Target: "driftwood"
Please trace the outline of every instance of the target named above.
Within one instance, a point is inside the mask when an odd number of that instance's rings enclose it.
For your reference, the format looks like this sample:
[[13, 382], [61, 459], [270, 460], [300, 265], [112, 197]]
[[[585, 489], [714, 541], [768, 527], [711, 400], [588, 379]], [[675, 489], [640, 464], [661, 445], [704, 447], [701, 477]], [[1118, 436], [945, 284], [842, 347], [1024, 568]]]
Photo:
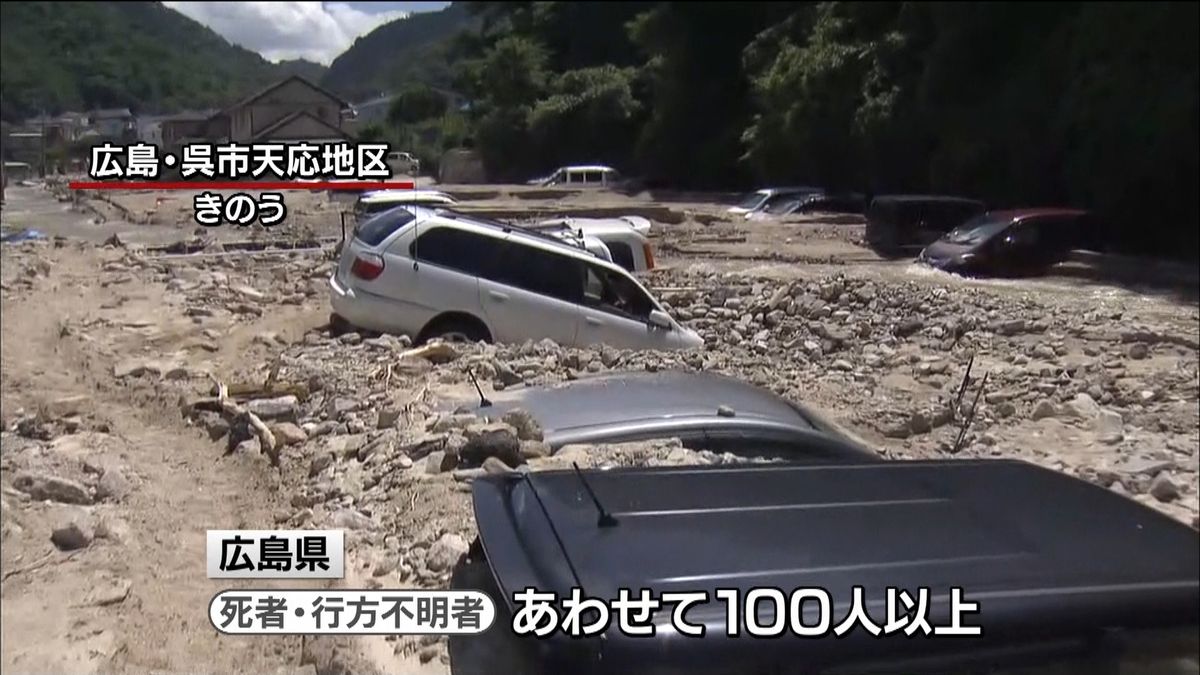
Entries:
[[243, 420], [259, 440], [261, 451], [267, 454], [273, 466], [278, 467], [280, 459], [280, 448], [273, 434], [264, 422], [258, 416], [246, 409], [231, 398], [227, 386], [210, 375], [217, 387], [217, 397], [208, 399], [202, 399], [191, 404], [192, 409], [218, 410], [233, 424]]

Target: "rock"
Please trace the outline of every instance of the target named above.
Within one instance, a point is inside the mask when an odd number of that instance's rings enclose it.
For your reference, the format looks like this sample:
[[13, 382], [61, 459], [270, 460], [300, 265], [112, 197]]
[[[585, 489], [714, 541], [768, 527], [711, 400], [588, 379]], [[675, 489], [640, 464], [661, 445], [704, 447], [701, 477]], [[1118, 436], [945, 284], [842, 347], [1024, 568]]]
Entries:
[[723, 417], [736, 417], [736, 411], [731, 407], [727, 405], [718, 405], [717, 412], [718, 416]]
[[1048, 399], [1042, 399], [1037, 404], [1031, 416], [1033, 420], [1038, 420], [1057, 416], [1059, 412], [1057, 407], [1053, 402]]
[[101, 518], [95, 529], [95, 537], [102, 538], [115, 543], [129, 543], [131, 540], [131, 531], [127, 522], [114, 516], [109, 515]]
[[505, 364], [497, 361], [494, 365], [495, 371], [495, 376], [494, 380], [504, 387], [514, 386], [524, 381], [522, 377]]
[[356, 332], [349, 332], [341, 335], [337, 338], [340, 343], [348, 345], [357, 345], [362, 342], [362, 338], [360, 334]]
[[298, 400], [293, 394], [282, 397], [252, 400], [245, 404], [245, 409], [263, 420], [284, 420], [294, 422], [297, 414]]
[[219, 440], [227, 434], [230, 429], [230, 425], [220, 413], [209, 411], [199, 411], [193, 414], [193, 422], [199, 427], [207, 432], [210, 440], [215, 441]]
[[447, 453], [443, 450], [438, 450], [429, 453], [424, 460], [425, 472], [428, 474], [435, 475], [444, 471], [443, 467], [449, 462], [446, 458]]
[[331, 528], [337, 529], [358, 530], [366, 530], [375, 529], [376, 525], [372, 519], [356, 510], [347, 508], [343, 508], [332, 513], [329, 520]]
[[551, 448], [546, 444], [539, 440], [520, 441], [520, 454], [526, 460], [548, 457], [552, 454]]
[[94, 532], [79, 516], [66, 521], [55, 527], [51, 535], [51, 540], [54, 545], [61, 550], [67, 551], [85, 548], [91, 543], [94, 537]]
[[515, 431], [519, 440], [524, 441], [542, 441], [544, 437], [543, 430], [532, 414], [522, 408], [515, 408], [505, 413], [501, 418], [502, 422], [511, 426]]
[[45, 410], [48, 415], [58, 418], [74, 416], [80, 414], [86, 404], [90, 401], [90, 397], [86, 395], [76, 395], [58, 398], [46, 404]]
[[992, 331], [1003, 336], [1014, 336], [1026, 331], [1026, 321], [1022, 319], [1016, 319], [1000, 322], [992, 327]]
[[17, 490], [30, 495], [34, 500], [47, 500], [70, 504], [87, 505], [93, 504], [93, 500], [88, 490], [81, 484], [71, 480], [48, 475], [29, 472], [20, 472], [13, 479], [13, 487]]
[[1100, 415], [1102, 410], [1098, 403], [1088, 395], [1084, 393], [1080, 393], [1075, 396], [1075, 398], [1063, 405], [1062, 414], [1066, 416], [1086, 420], [1094, 420]]
[[141, 375], [148, 374], [161, 375], [161, 366], [151, 361], [133, 360], [126, 360], [114, 366], [113, 374], [117, 379], [128, 377], [140, 377]]
[[846, 371], [850, 371], [854, 368], [850, 362], [843, 359], [838, 359], [831, 364], [831, 368], [835, 370]]
[[1177, 500], [1181, 493], [1179, 489], [1165, 473], [1156, 477], [1151, 483], [1149, 490], [1150, 495], [1159, 501], [1165, 503]]
[[919, 331], [924, 327], [924, 322], [920, 319], [912, 318], [900, 322], [895, 329], [895, 336], [905, 338]]
[[999, 403], [996, 407], [996, 415], [1001, 418], [1006, 418], [1016, 414], [1017, 409], [1014, 403], [1007, 401]]
[[448, 533], [441, 536], [429, 549], [425, 559], [425, 565], [431, 572], [440, 573], [451, 570], [462, 556], [469, 550], [469, 546], [465, 539], [458, 534]]
[[523, 461], [520, 454], [520, 443], [514, 428], [504, 423], [474, 425], [466, 429], [467, 442], [460, 451], [460, 456], [468, 465], [479, 466], [488, 457], [495, 456], [510, 466], [515, 467]]
[[133, 489], [132, 483], [126, 476], [122, 468], [110, 468], [104, 472], [96, 486], [96, 499], [100, 501], [119, 501], [125, 498]]
[[349, 399], [337, 397], [329, 401], [326, 406], [325, 410], [330, 419], [339, 419], [344, 415], [357, 409], [359, 405], [354, 401]]
[[372, 574], [373, 577], [380, 577], [392, 573], [399, 565], [400, 561], [398, 556], [394, 554], [387, 554], [373, 567]]
[[1118, 413], [1108, 410], [1101, 410], [1094, 423], [1098, 439], [1101, 443], [1110, 444], [1115, 444], [1121, 442], [1124, 438], [1124, 429], [1122, 416]]
[[482, 464], [482, 468], [485, 473], [496, 475], [513, 472], [513, 469], [496, 457], [487, 457]]
[[106, 578], [92, 583], [91, 587], [84, 597], [83, 604], [87, 606], [108, 606], [123, 602], [128, 596], [132, 587], [132, 582], [125, 578]]
[[[469, 483], [488, 474], [488, 471], [482, 468], [473, 468], [469, 469], [457, 469], [452, 472], [452, 476], [454, 480], [460, 483]], [[494, 460], [501, 465], [504, 464], [498, 460]], [[493, 460], [496, 458], [488, 458]], [[512, 471], [510, 468], [508, 471]]]
[[379, 411], [376, 424], [376, 429], [386, 429], [394, 427], [402, 414], [402, 410], [398, 408], [384, 408]]
[[314, 477], [318, 475], [331, 465], [332, 465], [335, 459], [334, 453], [330, 452], [324, 452], [315, 455], [312, 459], [310, 463], [309, 477]]
[[277, 441], [284, 446], [301, 444], [307, 440], [307, 434], [300, 427], [290, 421], [271, 425], [271, 430]]
[[1135, 360], [1142, 360], [1148, 358], [1149, 354], [1149, 347], [1144, 343], [1135, 343], [1130, 346], [1127, 353], [1129, 358]]
[[1053, 360], [1056, 356], [1056, 352], [1050, 345], [1044, 344], [1037, 344], [1032, 351], [1032, 355], [1036, 358], [1047, 360]]
[[927, 433], [932, 430], [933, 426], [929, 418], [920, 412], [917, 412], [912, 414], [908, 422], [908, 429], [911, 434], [922, 434]]

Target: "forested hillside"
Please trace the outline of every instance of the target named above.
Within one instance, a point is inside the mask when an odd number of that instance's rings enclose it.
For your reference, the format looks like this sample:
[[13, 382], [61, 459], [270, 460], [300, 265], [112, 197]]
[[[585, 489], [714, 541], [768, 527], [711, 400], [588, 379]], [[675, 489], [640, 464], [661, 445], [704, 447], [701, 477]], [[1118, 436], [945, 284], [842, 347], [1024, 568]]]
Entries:
[[473, 100], [467, 130], [495, 178], [521, 179], [567, 161], [604, 161], [674, 187], [727, 188], [764, 183], [811, 183], [873, 191], [942, 191], [979, 196], [996, 205], [1074, 204], [1097, 209], [1116, 222], [1128, 248], [1196, 255], [1199, 92], [1197, 3], [979, 3], [850, 2], [630, 3], [505, 2], [464, 4], [484, 23], [481, 31], [455, 41], [456, 88]]
[[416, 13], [383, 25], [355, 41], [353, 45], [333, 61], [322, 80], [323, 85], [354, 101], [365, 100], [414, 82], [445, 87], [453, 80], [450, 66], [452, 37], [474, 23], [463, 3], [455, 3], [439, 11]]
[[10, 121], [25, 118], [43, 109], [51, 113], [109, 107], [128, 107], [144, 113], [219, 106], [279, 76], [275, 67], [254, 52], [233, 45], [204, 26], [156, 2], [4, 2], [0, 4], [0, 63], [4, 64], [0, 87], [3, 118]]

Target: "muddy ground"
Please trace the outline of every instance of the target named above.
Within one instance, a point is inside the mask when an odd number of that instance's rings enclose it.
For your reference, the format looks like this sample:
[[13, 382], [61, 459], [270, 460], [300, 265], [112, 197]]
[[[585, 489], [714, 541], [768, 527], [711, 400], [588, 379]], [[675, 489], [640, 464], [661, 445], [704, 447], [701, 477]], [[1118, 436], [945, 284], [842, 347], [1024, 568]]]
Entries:
[[[1036, 280], [971, 281], [880, 258], [858, 244], [863, 226], [851, 217], [812, 217], [785, 223], [732, 222], [723, 207], [697, 195], [625, 195], [479, 186], [450, 187], [469, 210], [515, 218], [628, 211], [652, 217], [659, 266], [646, 280], [677, 317], [706, 336], [706, 349], [681, 355], [561, 347], [552, 343], [463, 347], [434, 359], [412, 356], [405, 337], [329, 333], [325, 284], [341, 206], [323, 194], [288, 194], [289, 223], [272, 231], [201, 228], [191, 221], [190, 194], [142, 192], [72, 197], [62, 190], [9, 186], [3, 224], [36, 228], [61, 238], [2, 247], [1, 481], [3, 638], [0, 666], [5, 672], [135, 673], [234, 672], [449, 672], [444, 642], [406, 638], [219, 637], [204, 615], [213, 593], [241, 582], [213, 582], [204, 575], [205, 529], [335, 527], [348, 529], [348, 586], [441, 587], [473, 533], [469, 504], [470, 480], [520, 463], [536, 471], [570, 463], [636, 465], [735, 462], [745, 458], [691, 451], [674, 442], [566, 449], [551, 458], [518, 419], [505, 428], [520, 440], [517, 456], [485, 459], [465, 449], [479, 437], [480, 421], [448, 412], [473, 395], [465, 373], [469, 366], [489, 393], [620, 369], [692, 368], [733, 374], [809, 404], [889, 457], [1016, 457], [1084, 477], [1196, 526], [1200, 434], [1197, 351], [1200, 329], [1194, 269], [1083, 259]], [[195, 404], [211, 395], [214, 381], [227, 384], [267, 420], [280, 449], [276, 468], [261, 440]], [[962, 445], [954, 444], [983, 375], [989, 377]], [[961, 402], [956, 394], [971, 359], [975, 383]]]

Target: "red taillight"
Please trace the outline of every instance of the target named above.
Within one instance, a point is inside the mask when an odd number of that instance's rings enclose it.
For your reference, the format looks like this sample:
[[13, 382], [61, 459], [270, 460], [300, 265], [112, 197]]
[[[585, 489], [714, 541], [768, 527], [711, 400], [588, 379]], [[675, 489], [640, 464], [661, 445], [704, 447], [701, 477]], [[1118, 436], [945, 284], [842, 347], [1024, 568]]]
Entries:
[[655, 262], [653, 252], [651, 247], [649, 243], [644, 243], [643, 246], [644, 256], [646, 261], [647, 269], [653, 269], [655, 266]]
[[360, 253], [354, 260], [350, 270], [353, 275], [364, 280], [372, 280], [378, 277], [384, 271], [384, 263], [382, 258], [371, 256], [365, 256]]

